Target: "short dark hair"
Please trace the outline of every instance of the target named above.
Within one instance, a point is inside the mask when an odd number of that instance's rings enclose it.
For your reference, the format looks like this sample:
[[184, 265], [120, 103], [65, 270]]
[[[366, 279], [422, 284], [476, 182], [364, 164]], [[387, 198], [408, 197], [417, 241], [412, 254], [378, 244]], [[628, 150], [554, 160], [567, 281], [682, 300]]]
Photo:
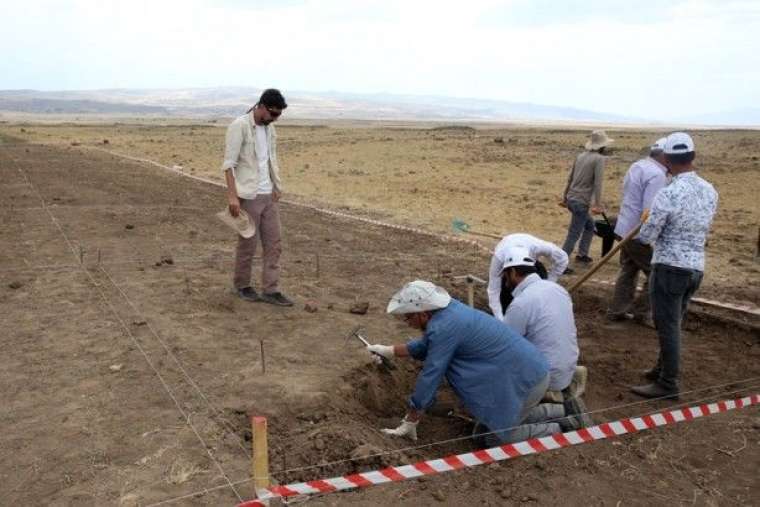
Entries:
[[263, 91], [259, 99], [258, 103], [267, 107], [273, 107], [278, 109], [283, 110], [287, 108], [287, 104], [284, 97], [278, 89], [269, 88]]
[[690, 152], [681, 153], [675, 154], [670, 154], [666, 153], [665, 156], [668, 163], [676, 165], [683, 165], [690, 164], [694, 160], [695, 156], [695, 150]]

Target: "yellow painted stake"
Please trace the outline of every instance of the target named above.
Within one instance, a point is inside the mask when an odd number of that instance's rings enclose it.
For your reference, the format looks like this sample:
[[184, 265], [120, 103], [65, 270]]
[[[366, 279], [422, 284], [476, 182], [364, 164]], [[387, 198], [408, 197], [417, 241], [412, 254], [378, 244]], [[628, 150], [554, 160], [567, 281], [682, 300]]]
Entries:
[[252, 477], [257, 497], [260, 491], [270, 486], [268, 450], [267, 421], [266, 417], [257, 416], [251, 416], [252, 434]]

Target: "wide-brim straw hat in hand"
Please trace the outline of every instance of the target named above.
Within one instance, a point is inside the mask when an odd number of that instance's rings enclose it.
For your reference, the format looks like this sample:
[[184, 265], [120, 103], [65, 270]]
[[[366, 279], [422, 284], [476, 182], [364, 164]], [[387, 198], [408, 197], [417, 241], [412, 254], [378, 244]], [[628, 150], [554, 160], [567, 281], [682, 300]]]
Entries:
[[253, 237], [255, 234], [255, 226], [253, 221], [247, 213], [242, 209], [240, 209], [237, 217], [233, 217], [230, 213], [229, 208], [225, 208], [216, 215], [220, 220], [231, 228], [241, 236], [247, 239]]

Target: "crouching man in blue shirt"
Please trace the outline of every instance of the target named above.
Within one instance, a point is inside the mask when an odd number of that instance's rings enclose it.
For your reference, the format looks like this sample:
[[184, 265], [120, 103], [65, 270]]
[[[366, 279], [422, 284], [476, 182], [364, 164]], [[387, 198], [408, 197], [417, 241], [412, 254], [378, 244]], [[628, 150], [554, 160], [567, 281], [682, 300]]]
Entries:
[[368, 352], [388, 358], [410, 356], [425, 363], [409, 399], [407, 415], [397, 428], [382, 430], [387, 434], [417, 440], [417, 426], [423, 413], [434, 403], [436, 392], [444, 375], [461, 402], [478, 423], [476, 429], [480, 445], [494, 446], [580, 428], [580, 419], [567, 414], [562, 404], [539, 404], [549, 384], [549, 366], [540, 351], [532, 344], [495, 318], [453, 299], [444, 289], [426, 281], [417, 280], [406, 285], [390, 299], [387, 312], [402, 317], [410, 327], [424, 331], [423, 336], [403, 344], [390, 345], [368, 345]]

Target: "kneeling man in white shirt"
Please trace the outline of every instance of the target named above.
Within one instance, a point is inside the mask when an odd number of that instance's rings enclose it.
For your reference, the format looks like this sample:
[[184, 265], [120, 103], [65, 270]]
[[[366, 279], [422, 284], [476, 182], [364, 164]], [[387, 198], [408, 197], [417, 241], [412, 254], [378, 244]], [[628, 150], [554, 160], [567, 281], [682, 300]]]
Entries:
[[512, 291], [513, 300], [503, 316], [503, 322], [536, 346], [543, 354], [550, 366], [549, 398], [558, 401], [566, 401], [579, 398], [585, 389], [586, 368], [577, 366], [579, 354], [576, 329], [571, 298], [566, 290], [555, 282], [541, 279], [536, 271], [535, 262], [527, 248], [515, 246], [505, 250], [502, 276], [505, 284]]

